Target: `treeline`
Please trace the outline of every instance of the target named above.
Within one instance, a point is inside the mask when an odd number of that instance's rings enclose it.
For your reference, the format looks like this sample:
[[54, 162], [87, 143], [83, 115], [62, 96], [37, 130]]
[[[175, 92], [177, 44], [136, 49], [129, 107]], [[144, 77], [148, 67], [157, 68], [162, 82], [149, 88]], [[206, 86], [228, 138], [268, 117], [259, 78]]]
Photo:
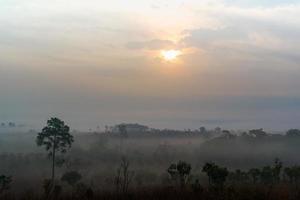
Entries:
[[[168, 162], [169, 166], [160, 170], [167, 175], [160, 184], [142, 186], [141, 179], [149, 180], [154, 175], [150, 174], [141, 178], [133, 166], [130, 158], [124, 150], [124, 142], [128, 135], [127, 129], [123, 126], [119, 127], [119, 134], [123, 136], [118, 140], [119, 144], [117, 151], [113, 155], [118, 157], [119, 165], [117, 168], [110, 168], [109, 170], [112, 181], [106, 183], [111, 185], [111, 189], [108, 190], [94, 184], [90, 178], [77, 169], [78, 163], [69, 161], [71, 159], [64, 156], [71, 148], [74, 141], [74, 137], [70, 132], [70, 128], [61, 120], [57, 118], [51, 118], [43, 129], [36, 135], [36, 143], [38, 147], [43, 147], [50, 162], [48, 166], [51, 170], [48, 178], [43, 177], [40, 181], [43, 191], [39, 191], [37, 186], [32, 190], [17, 196], [11, 189], [15, 178], [9, 174], [4, 174], [0, 173], [0, 199], [225, 199], [299, 199], [300, 166], [296, 165], [292, 166], [284, 166], [280, 159], [275, 159], [273, 164], [261, 167], [248, 169], [234, 169], [225, 167], [220, 165], [215, 162], [206, 162], [200, 166], [194, 166], [187, 160], [174, 163]], [[241, 135], [240, 137], [262, 138], [270, 136], [261, 129], [255, 129]], [[215, 131], [222, 133], [221, 139], [232, 139], [238, 137], [229, 131], [219, 129]], [[291, 137], [298, 137], [300, 133], [298, 129], [293, 129], [288, 132], [286, 136]], [[16, 167], [20, 164], [17, 156], [10, 168]], [[57, 173], [57, 168], [62, 168], [60, 167], [65, 166], [63, 173]], [[201, 169], [201, 176], [192, 168]], [[95, 152], [97, 153], [106, 149], [101, 148]], [[37, 154], [35, 158], [41, 159], [40, 154]], [[164, 149], [160, 149], [158, 153], [163, 153]], [[25, 159], [24, 162], [30, 162], [30, 159]], [[134, 180], [140, 184], [133, 184]], [[208, 143], [209, 146], [217, 143]], [[134, 152], [134, 154], [139, 154], [139, 152]], [[157, 159], [159, 154], [155, 154]], [[39, 165], [37, 169], [43, 165]]]
[[98, 135], [99, 133], [113, 137], [125, 137], [123, 138], [130, 137], [201, 137], [207, 139], [218, 137], [229, 137], [227, 138], [244, 137], [258, 138], [271, 137], [300, 137], [300, 129], [291, 129], [281, 134], [274, 134], [266, 132], [264, 129], [254, 129], [247, 131], [224, 130], [219, 127], [212, 129], [208, 129], [205, 127], [201, 127], [198, 129], [173, 130], [171, 129], [157, 129], [149, 128], [145, 126], [137, 124], [121, 124], [108, 128], [107, 126], [104, 132], [93, 132]]
[[[144, 199], [148, 198], [153, 199], [160, 198], [167, 199], [171, 197], [177, 199], [192, 199], [196, 198], [205, 199], [257, 199], [273, 199], [275, 194], [277, 195], [283, 188], [287, 199], [299, 199], [300, 170], [300, 166], [284, 167], [282, 162], [276, 158], [273, 164], [259, 168], [253, 168], [246, 171], [238, 169], [231, 171], [227, 168], [211, 162], [206, 163], [202, 168], [202, 172], [206, 175], [207, 180], [206, 184], [201, 184], [206, 181], [200, 180], [192, 174], [192, 165], [184, 161], [179, 161], [170, 165], [166, 170], [169, 175], [169, 181], [167, 184], [154, 187], [150, 187], [140, 188], [139, 190], [144, 191]], [[130, 187], [135, 173], [131, 168], [129, 160], [125, 157], [123, 157], [114, 177], [114, 191], [105, 191], [97, 189], [97, 186], [89, 185], [82, 182], [83, 176], [77, 171], [70, 171], [66, 172], [58, 179], [45, 179], [43, 182], [44, 194], [40, 196], [37, 194], [27, 194], [29, 197], [23, 196], [21, 199], [97, 199], [104, 197], [111, 199], [116, 199], [120, 198], [127, 199], [137, 199], [143, 196], [136, 188]], [[9, 192], [10, 186], [13, 180], [11, 176], [0, 175], [0, 195], [1, 199], [15, 199], [15, 196]], [[149, 193], [151, 191], [158, 191], [162, 193], [156, 196]], [[173, 197], [173, 193], [178, 193], [179, 196]], [[255, 192], [256, 197], [254, 198], [252, 192]], [[241, 191], [246, 191], [246, 193], [241, 193]]]

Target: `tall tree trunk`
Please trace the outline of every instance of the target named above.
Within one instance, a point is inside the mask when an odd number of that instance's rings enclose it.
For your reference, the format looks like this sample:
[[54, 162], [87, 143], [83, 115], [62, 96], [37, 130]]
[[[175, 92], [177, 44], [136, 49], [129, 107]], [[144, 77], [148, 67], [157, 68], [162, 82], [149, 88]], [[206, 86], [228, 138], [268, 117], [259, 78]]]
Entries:
[[54, 136], [54, 139], [52, 151], [52, 184], [54, 184], [55, 176], [55, 161], [56, 147], [56, 133]]
[[53, 146], [52, 159], [52, 183], [54, 183], [55, 173], [55, 149]]

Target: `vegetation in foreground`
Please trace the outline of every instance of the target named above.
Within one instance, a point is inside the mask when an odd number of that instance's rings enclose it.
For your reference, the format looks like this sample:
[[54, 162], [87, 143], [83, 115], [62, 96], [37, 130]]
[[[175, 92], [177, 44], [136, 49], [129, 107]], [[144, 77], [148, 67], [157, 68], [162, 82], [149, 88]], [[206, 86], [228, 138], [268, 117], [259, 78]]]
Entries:
[[[201, 173], [206, 176], [201, 176], [193, 170], [192, 164], [186, 161], [179, 160], [178, 162], [171, 163], [163, 170], [166, 176], [162, 177], [162, 182], [158, 184], [141, 184], [151, 179], [153, 174], [140, 176], [132, 165], [131, 159], [126, 154], [124, 148], [124, 140], [129, 136], [124, 125], [119, 125], [120, 141], [118, 149], [119, 165], [116, 169], [110, 169], [114, 171], [110, 182], [106, 182], [111, 186], [106, 188], [98, 186], [76, 168], [76, 164], [68, 161], [65, 155], [71, 147], [74, 141], [74, 137], [70, 133], [70, 128], [64, 122], [57, 118], [53, 118], [47, 121], [47, 126], [37, 135], [36, 144], [44, 147], [50, 160], [51, 175], [49, 179], [44, 179], [38, 180], [43, 184], [40, 191], [38, 187], [18, 193], [11, 189], [14, 182], [14, 176], [0, 175], [0, 199], [225, 199], [263, 199], [300, 199], [299, 185], [300, 181], [300, 166], [296, 165], [292, 166], [283, 166], [283, 162], [276, 158], [273, 164], [249, 169], [237, 169], [233, 170], [223, 166], [219, 165], [214, 162], [206, 162], [200, 167]], [[228, 131], [223, 131], [223, 135], [213, 140], [214, 144], [218, 144], [222, 140], [232, 140], [237, 138]], [[256, 135], [256, 139], [260, 139], [266, 137], [266, 133], [260, 129], [250, 131], [250, 133]], [[287, 132], [288, 137], [298, 137], [300, 132], [294, 129]], [[63, 173], [56, 173], [56, 168], [66, 167]]]

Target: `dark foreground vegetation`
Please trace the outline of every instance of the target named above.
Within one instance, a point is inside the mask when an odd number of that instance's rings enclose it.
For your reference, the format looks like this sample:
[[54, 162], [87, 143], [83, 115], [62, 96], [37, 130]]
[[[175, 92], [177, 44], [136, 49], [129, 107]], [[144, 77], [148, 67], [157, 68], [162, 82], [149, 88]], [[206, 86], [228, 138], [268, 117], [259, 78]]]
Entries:
[[283, 134], [270, 134], [261, 129], [251, 130], [247, 132], [223, 130], [219, 128], [212, 130], [207, 130], [203, 127], [197, 130], [174, 131], [170, 130], [158, 130], [135, 124], [121, 124], [114, 127], [107, 127], [104, 133], [81, 133], [71, 132], [69, 127], [59, 119], [53, 118], [48, 121], [46, 126], [38, 133], [30, 132], [27, 136], [15, 134], [7, 135], [0, 137], [0, 199], [128, 199], [229, 199], [236, 200], [243, 199], [247, 200], [258, 199], [264, 200], [271, 199], [284, 199], [293, 200], [300, 199], [300, 169], [298, 153], [300, 149], [300, 130], [292, 129]]

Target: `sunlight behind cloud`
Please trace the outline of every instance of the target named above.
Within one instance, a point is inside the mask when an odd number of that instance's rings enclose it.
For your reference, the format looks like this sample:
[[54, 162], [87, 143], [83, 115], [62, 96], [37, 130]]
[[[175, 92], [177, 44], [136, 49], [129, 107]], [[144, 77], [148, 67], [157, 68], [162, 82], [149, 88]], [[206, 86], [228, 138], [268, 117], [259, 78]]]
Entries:
[[[191, 0], [186, 1], [174, 0], [154, 1], [140, 0], [112, 0], [108, 2], [93, 0], [86, 2], [82, 0], [74, 0], [71, 5], [67, 0], [40, 1], [36, 0], [2, 0], [0, 8], [0, 61], [0, 91], [3, 97], [0, 101], [0, 107], [5, 109], [0, 116], [2, 120], [14, 119], [22, 109], [26, 118], [39, 119], [45, 114], [59, 112], [66, 113], [70, 110], [88, 115], [90, 110], [97, 113], [97, 119], [105, 119], [119, 103], [113, 100], [117, 97], [128, 99], [136, 98], [140, 105], [144, 105], [144, 97], [155, 97], [168, 100], [187, 97], [187, 100], [181, 100], [184, 107], [190, 99], [215, 98], [226, 96], [255, 96], [285, 96], [289, 98], [300, 96], [299, 66], [300, 58], [299, 36], [300, 30], [300, 5], [297, 0], [205, 0], [201, 1]], [[72, 109], [56, 109], [65, 98], [67, 103], [74, 99]], [[127, 116], [134, 118], [130, 113], [133, 109], [121, 111]], [[105, 105], [99, 103], [104, 96], [109, 99]], [[35, 101], [44, 102], [40, 104], [40, 109], [36, 109]], [[81, 103], [85, 101], [90, 101], [84, 110]], [[203, 114], [201, 110], [192, 117], [196, 118]], [[216, 117], [226, 118], [228, 111], [221, 117], [217, 112]], [[152, 107], [158, 107], [162, 104], [158, 102]], [[182, 110], [173, 110], [182, 115]], [[195, 121], [195, 127], [199, 127], [199, 122]], [[124, 102], [125, 107], [132, 101]], [[199, 107], [195, 104], [191, 111]], [[101, 111], [107, 108], [106, 115]], [[149, 108], [141, 108], [142, 112]], [[16, 99], [17, 103], [9, 99]], [[201, 107], [206, 107], [206, 102]], [[279, 109], [291, 109], [287, 107]], [[245, 112], [241, 112], [241, 118]], [[118, 108], [117, 113], [121, 112]]]
[[183, 53], [179, 50], [162, 50], [161, 53], [162, 58], [167, 61], [172, 61], [176, 59], [176, 58], [182, 54]]

